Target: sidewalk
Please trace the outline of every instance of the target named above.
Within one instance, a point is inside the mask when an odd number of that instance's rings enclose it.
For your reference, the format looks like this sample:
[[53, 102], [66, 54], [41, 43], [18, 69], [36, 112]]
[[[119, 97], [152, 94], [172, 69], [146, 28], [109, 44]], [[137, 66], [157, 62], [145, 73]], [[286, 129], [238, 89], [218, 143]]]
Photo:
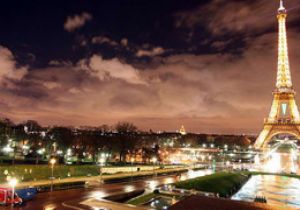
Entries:
[[[187, 169], [187, 167], [178, 167], [180, 168], [166, 169], [159, 169], [152, 171], [142, 171], [130, 173], [125, 173], [106, 175], [102, 175], [100, 179], [100, 176], [96, 176], [86, 177], [88, 176], [80, 177], [72, 177], [61, 179], [55, 179], [53, 180], [53, 184], [65, 183], [72, 182], [82, 181], [89, 182], [100, 182], [101, 179], [103, 181], [118, 178], [130, 178], [131, 176], [135, 177], [136, 176], [144, 176], [157, 174], [175, 172], [173, 173], [180, 171], [184, 169]], [[22, 182], [18, 183], [17, 188], [21, 188], [34, 187], [44, 185], [48, 185], [52, 184], [50, 179], [48, 180], [40, 180], [36, 181]], [[0, 187], [9, 187], [8, 183], [2, 183], [1, 185], [0, 183]]]
[[149, 208], [145, 208], [137, 206], [127, 205], [129, 204], [118, 203], [102, 200], [92, 199], [94, 198], [86, 200], [80, 203], [87, 206], [88, 206], [92, 208], [100, 208], [98, 209], [105, 208], [110, 209], [127, 210], [146, 210]]

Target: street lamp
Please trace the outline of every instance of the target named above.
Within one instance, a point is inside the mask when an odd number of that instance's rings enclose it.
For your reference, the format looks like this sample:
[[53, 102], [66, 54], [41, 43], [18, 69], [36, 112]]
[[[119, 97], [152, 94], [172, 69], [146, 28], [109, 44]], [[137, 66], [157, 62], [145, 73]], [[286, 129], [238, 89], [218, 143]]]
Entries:
[[194, 152], [194, 169], [196, 169], [197, 162], [197, 158], [196, 149]]
[[18, 182], [16, 178], [13, 178], [9, 180], [9, 185], [10, 185], [12, 189], [12, 193], [11, 197], [12, 201], [11, 205], [13, 206], [14, 205], [14, 201], [15, 187], [16, 186]]
[[155, 157], [152, 158], [153, 166], [153, 174], [155, 177], [155, 165], [157, 161], [157, 158]]
[[132, 156], [130, 160], [131, 162], [131, 183], [133, 179], [133, 164], [135, 160]]
[[53, 191], [53, 187], [54, 175], [54, 166], [56, 162], [56, 159], [52, 158], [51, 160], [50, 158], [51, 170], [51, 193]]
[[99, 161], [99, 170], [100, 174], [99, 172], [100, 177], [100, 181], [99, 179], [100, 185], [102, 182], [102, 166], [104, 165], [105, 161], [105, 159], [104, 158], [100, 158]]

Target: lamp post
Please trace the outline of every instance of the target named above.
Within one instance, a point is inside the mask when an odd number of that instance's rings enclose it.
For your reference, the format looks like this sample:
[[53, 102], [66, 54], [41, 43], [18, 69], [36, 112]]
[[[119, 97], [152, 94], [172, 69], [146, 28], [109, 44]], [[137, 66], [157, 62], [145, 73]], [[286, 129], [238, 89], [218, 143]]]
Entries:
[[51, 170], [51, 193], [53, 191], [53, 187], [54, 177], [54, 166], [56, 162], [56, 159], [52, 158], [51, 160], [50, 158]]
[[99, 172], [100, 177], [99, 181], [101, 185], [102, 181], [102, 166], [104, 165], [105, 161], [105, 159], [104, 158], [100, 158], [99, 161], [99, 170], [100, 174]]
[[196, 149], [194, 152], [194, 169], [196, 169], [197, 162], [197, 158]]
[[155, 165], [157, 161], [157, 158], [155, 157], [152, 158], [153, 166], [153, 176], [155, 176]]
[[133, 164], [135, 160], [132, 156], [130, 160], [131, 162], [131, 183], [133, 180]]
[[16, 186], [18, 181], [17, 180], [16, 178], [13, 178], [9, 180], [9, 185], [11, 186], [12, 190], [11, 200], [12, 200], [11, 206], [13, 207], [14, 203], [14, 198], [15, 190], [15, 186]]

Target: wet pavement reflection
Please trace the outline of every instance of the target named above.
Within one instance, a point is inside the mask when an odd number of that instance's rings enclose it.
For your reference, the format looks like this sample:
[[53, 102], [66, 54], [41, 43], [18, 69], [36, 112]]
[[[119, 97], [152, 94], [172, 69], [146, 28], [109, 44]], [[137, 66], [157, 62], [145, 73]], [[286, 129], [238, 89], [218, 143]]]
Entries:
[[[300, 208], [300, 179], [285, 176], [265, 175], [257, 175], [250, 178], [250, 180], [231, 198], [236, 200], [253, 201], [256, 196], [262, 196], [266, 197], [268, 204], [279, 205], [283, 207], [287, 205], [294, 207]], [[274, 173], [300, 174], [298, 156], [293, 153], [278, 153], [274, 152], [264, 161], [259, 161], [253, 166], [252, 170], [259, 171]]]
[[300, 174], [299, 159], [299, 157], [295, 154], [297, 153], [279, 153], [273, 152], [275, 153], [270, 154], [267, 159], [263, 161], [257, 160], [256, 164], [254, 165], [254, 169], [259, 170], [257, 171], [262, 171], [274, 173], [295, 173]]
[[255, 196], [262, 196], [266, 197], [268, 204], [278, 205], [283, 207], [287, 205], [294, 207], [300, 208], [300, 180], [296, 178], [287, 177], [283, 176], [267, 175], [256, 175], [251, 177], [249, 181], [231, 198], [235, 200], [254, 201]]
[[[160, 185], [173, 183], [178, 181], [182, 179], [194, 178], [200, 176], [211, 174], [213, 170], [207, 169], [208, 170], [192, 171], [179, 175], [155, 176], [151, 178], [147, 178], [142, 180], [137, 180], [132, 182], [120, 183], [104, 184], [96, 186], [92, 188], [66, 190], [58, 191], [43, 193], [38, 194], [33, 200], [27, 202], [24, 206], [16, 207], [13, 209], [20, 210], [60, 210], [73, 209], [64, 205], [67, 202], [71, 202], [79, 209], [88, 209], [87, 207], [79, 204], [83, 200], [91, 198], [99, 199], [100, 200], [109, 195], [122, 192], [128, 192], [140, 189], [153, 190]], [[0, 207], [0, 209], [10, 209], [10, 207]]]

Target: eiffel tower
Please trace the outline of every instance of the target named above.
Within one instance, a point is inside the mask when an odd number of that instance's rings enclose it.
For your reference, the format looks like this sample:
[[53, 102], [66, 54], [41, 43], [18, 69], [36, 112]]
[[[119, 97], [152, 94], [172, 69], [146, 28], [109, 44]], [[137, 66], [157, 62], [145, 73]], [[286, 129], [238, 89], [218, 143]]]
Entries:
[[279, 27], [278, 50], [278, 60], [277, 75], [276, 88], [273, 92], [273, 100], [270, 113], [268, 117], [264, 121], [264, 126], [254, 145], [256, 149], [267, 149], [270, 141], [275, 135], [282, 134], [289, 134], [294, 136], [300, 140], [300, 117], [298, 108], [295, 99], [295, 92], [293, 88], [290, 71], [289, 61], [288, 54], [288, 48], [286, 30], [286, 25], [287, 11], [283, 4], [283, 0], [280, 0], [280, 5], [277, 16]]

